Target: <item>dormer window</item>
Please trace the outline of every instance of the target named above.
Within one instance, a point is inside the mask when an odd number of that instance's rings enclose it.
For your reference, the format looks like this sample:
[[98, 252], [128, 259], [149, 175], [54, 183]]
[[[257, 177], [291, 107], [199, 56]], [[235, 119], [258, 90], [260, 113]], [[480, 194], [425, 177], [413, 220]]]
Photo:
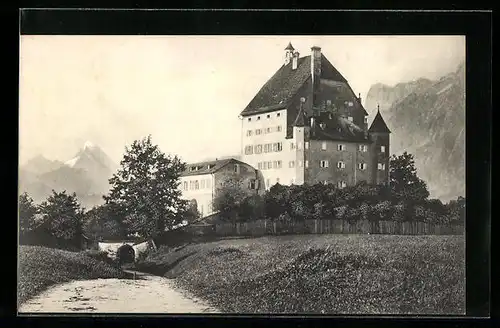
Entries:
[[350, 107], [354, 106], [353, 105], [353, 102], [350, 101], [346, 104]]
[[367, 124], [368, 122], [368, 117], [365, 116], [364, 119], [364, 123]]
[[321, 124], [320, 122], [320, 128], [324, 130], [326, 126], [326, 124], [322, 122]]
[[213, 169], [211, 168], [215, 167], [215, 164], [209, 164], [208, 167], [208, 169]]

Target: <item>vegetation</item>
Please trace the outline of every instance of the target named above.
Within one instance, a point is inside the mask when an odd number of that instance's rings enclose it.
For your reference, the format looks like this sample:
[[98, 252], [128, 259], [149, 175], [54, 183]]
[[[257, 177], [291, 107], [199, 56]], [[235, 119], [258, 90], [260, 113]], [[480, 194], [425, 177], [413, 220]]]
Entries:
[[465, 310], [464, 236], [431, 236], [303, 235], [295, 236], [265, 237], [252, 239], [236, 239], [188, 245], [174, 249], [164, 247], [136, 265], [138, 270], [175, 278], [178, 283], [199, 297], [207, 300], [224, 312], [245, 313], [399, 314], [463, 314]]
[[120, 164], [121, 166], [110, 180], [111, 188], [109, 194], [105, 196], [106, 204], [113, 205], [116, 211], [120, 213], [124, 218], [123, 222], [126, 227], [128, 233], [137, 233], [143, 237], [152, 237], [181, 222], [184, 214], [188, 211], [188, 202], [180, 198], [181, 192], [178, 187], [180, 174], [185, 170], [185, 164], [176, 156], [172, 157], [164, 154], [157, 145], [152, 144], [151, 135], [147, 137], [133, 142], [130, 148], [126, 147], [124, 156]]
[[19, 251], [18, 292], [18, 305], [49, 287], [49, 286], [73, 280], [79, 280], [105, 278], [126, 278], [126, 274], [118, 268], [95, 257], [84, 252], [72, 252], [38, 246], [20, 246]]

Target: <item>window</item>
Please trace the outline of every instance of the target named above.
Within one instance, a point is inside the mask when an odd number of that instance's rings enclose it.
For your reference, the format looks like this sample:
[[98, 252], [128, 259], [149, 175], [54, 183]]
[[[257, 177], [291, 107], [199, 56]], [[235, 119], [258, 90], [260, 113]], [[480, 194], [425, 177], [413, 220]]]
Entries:
[[255, 179], [251, 179], [249, 183], [249, 189], [256, 189], [256, 183]]
[[360, 170], [365, 170], [367, 166], [367, 164], [365, 163], [360, 163], [359, 162], [358, 167]]
[[268, 153], [269, 151], [269, 144], [264, 144], [264, 153]]
[[289, 168], [294, 168], [295, 166], [295, 162], [294, 161], [290, 161], [289, 164]]
[[271, 133], [272, 131], [270, 127], [266, 128], [266, 133]]
[[346, 182], [344, 181], [338, 181], [337, 185], [339, 189], [340, 188], [345, 188], [346, 186]]
[[364, 123], [367, 124], [368, 123], [368, 119], [365, 115], [364, 119]]
[[188, 182], [186, 181], [184, 181], [183, 185], [183, 189], [186, 190], [188, 190]]
[[280, 117], [280, 113], [277, 113], [277, 117]]
[[266, 170], [267, 168], [267, 162], [262, 162], [261, 165], [263, 170]]
[[262, 162], [259, 162], [258, 165], [258, 170], [262, 170], [263, 167]]
[[299, 160], [298, 162], [298, 166], [301, 167], [303, 166], [303, 162]]
[[352, 116], [348, 116], [348, 120], [351, 122], [353, 122], [353, 117]]
[[279, 160], [277, 162], [277, 168], [280, 169], [282, 168], [282, 162], [283, 161]]
[[385, 170], [385, 164], [383, 163], [378, 163], [378, 169], [381, 170]]
[[281, 132], [282, 128], [281, 126], [277, 126], [276, 130], [277, 128], [277, 132]]
[[202, 181], [201, 179], [201, 189], [204, 189], [205, 188], [205, 184], [206, 182], [204, 178]]
[[381, 146], [380, 149], [381, 152], [384, 153], [385, 153], [385, 146]]
[[327, 145], [326, 142], [322, 142], [321, 146], [321, 150], [326, 150], [327, 149]]
[[249, 123], [251, 121], [251, 117], [249, 117], [248, 119]]
[[353, 102], [350, 101], [346, 104], [350, 107], [354, 106], [353, 105]]
[[257, 116], [257, 120], [260, 120], [260, 116]]
[[300, 150], [302, 149], [302, 144], [303, 143], [299, 142], [297, 144], [297, 149]]
[[262, 152], [262, 145], [257, 145], [255, 148], [255, 153], [257, 154], [261, 154]]
[[262, 131], [261, 129], [256, 129], [256, 135], [260, 135]]
[[214, 164], [209, 164], [208, 167], [208, 169], [210, 169], [214, 167], [216, 165]]
[[197, 180], [195, 180], [195, 190], [199, 190], [199, 181]]
[[268, 120], [270, 117], [269, 113], [267, 116]]
[[253, 154], [253, 146], [251, 145], [247, 146], [245, 148], [245, 153], [246, 155], [250, 155]]
[[245, 135], [249, 136], [252, 136], [252, 130], [247, 130], [247, 134]]
[[304, 146], [306, 150], [309, 149], [309, 142], [306, 142], [305, 141]]
[[343, 151], [345, 149], [344, 145], [340, 144], [337, 145], [337, 150], [339, 151]]
[[267, 167], [268, 169], [272, 169], [273, 168], [272, 164], [273, 165], [272, 161], [268, 161], [267, 163]]
[[307, 159], [305, 162], [305, 167], [308, 168], [309, 167], [309, 163]]
[[295, 149], [295, 145], [292, 141], [290, 144], [290, 150], [294, 150]]
[[274, 143], [273, 146], [272, 150], [275, 152], [279, 152], [282, 151], [282, 143], [280, 142], [276, 143]]
[[329, 164], [327, 160], [321, 160], [320, 163], [320, 167], [322, 168], [326, 168], [330, 165], [327, 164]]
[[235, 164], [234, 167], [234, 171], [235, 173], [239, 173], [239, 164]]
[[189, 189], [192, 190], [194, 189], [194, 183], [195, 182], [191, 181], [189, 183]]
[[337, 168], [342, 169], [346, 168], [345, 167], [345, 163], [341, 161], [340, 160], [337, 164]]
[[363, 152], [367, 152], [367, 145], [358, 145], [358, 151]]

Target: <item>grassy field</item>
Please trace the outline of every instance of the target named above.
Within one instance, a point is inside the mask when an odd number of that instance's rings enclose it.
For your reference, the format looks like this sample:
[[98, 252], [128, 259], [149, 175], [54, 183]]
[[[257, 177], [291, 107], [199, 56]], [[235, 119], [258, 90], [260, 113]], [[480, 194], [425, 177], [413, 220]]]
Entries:
[[125, 278], [126, 274], [120, 269], [102, 261], [94, 258], [83, 252], [79, 253], [60, 250], [37, 246], [20, 246], [19, 251], [18, 292], [18, 305], [52, 285], [75, 280], [106, 278]]
[[189, 245], [175, 249], [161, 249], [136, 266], [138, 270], [173, 278], [182, 286], [198, 296], [207, 300], [224, 312], [253, 313], [313, 313], [336, 314], [463, 314], [465, 310], [465, 245], [463, 236], [400, 236], [378, 235], [301, 235], [297, 236], [263, 237], [252, 239], [236, 239]]

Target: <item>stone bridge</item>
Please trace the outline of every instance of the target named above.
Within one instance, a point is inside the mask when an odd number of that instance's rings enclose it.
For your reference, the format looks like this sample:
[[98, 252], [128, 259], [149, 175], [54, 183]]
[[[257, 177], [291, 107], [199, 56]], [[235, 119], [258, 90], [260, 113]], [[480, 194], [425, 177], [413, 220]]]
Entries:
[[117, 254], [118, 249], [124, 245], [130, 245], [134, 251], [134, 257], [136, 261], [142, 252], [143, 253], [148, 249], [149, 241], [144, 241], [139, 243], [132, 241], [115, 241], [113, 242], [98, 242], [98, 250], [107, 252], [110, 258], [115, 259]]

